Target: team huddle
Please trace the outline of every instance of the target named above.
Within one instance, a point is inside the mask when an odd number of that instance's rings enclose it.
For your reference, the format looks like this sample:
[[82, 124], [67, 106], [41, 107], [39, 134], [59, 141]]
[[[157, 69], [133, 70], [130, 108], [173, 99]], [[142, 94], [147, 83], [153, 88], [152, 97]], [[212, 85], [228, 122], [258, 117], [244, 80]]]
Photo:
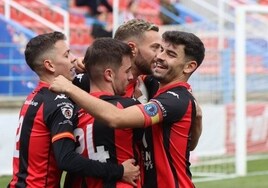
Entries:
[[125, 188], [131, 187], [148, 188], [182, 187], [187, 188], [194, 187], [190, 170], [190, 152], [197, 146], [202, 130], [202, 114], [199, 106], [192, 94], [191, 87], [187, 82], [191, 75], [201, 64], [205, 55], [205, 49], [201, 40], [195, 34], [179, 31], [167, 31], [160, 35], [158, 26], [140, 19], [133, 19], [121, 25], [115, 33], [114, 38], [97, 38], [88, 48], [81, 63], [71, 52], [63, 33], [56, 32], [39, 35], [31, 39], [28, 43], [25, 50], [25, 59], [28, 65], [39, 77], [39, 82], [36, 88], [29, 94], [20, 111], [19, 125], [16, 134], [16, 144], [13, 159], [13, 178], [7, 187], [44, 187], [53, 188], [60, 187], [62, 172], [67, 171], [64, 182], [64, 187], [77, 188], [90, 187]]

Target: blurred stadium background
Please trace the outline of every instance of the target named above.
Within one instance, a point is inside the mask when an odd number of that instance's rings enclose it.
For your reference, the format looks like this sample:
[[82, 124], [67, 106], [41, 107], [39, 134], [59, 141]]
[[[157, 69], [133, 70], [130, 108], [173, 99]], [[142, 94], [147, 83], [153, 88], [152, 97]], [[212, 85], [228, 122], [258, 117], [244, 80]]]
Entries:
[[[204, 125], [203, 132], [197, 149], [191, 153], [192, 171], [195, 183], [217, 179], [223, 179], [249, 175], [253, 171], [248, 169], [247, 162], [261, 160], [264, 168], [258, 169], [253, 173], [268, 174], [268, 39], [267, 31], [268, 25], [268, 0], [190, 0], [170, 1], [179, 12], [179, 17], [161, 6], [160, 0], [137, 0], [138, 10], [136, 17], [150, 21], [160, 26], [161, 32], [172, 29], [183, 30], [194, 33], [202, 39], [206, 48], [206, 56], [202, 65], [192, 77], [190, 81], [193, 88], [193, 92], [203, 109]], [[88, 8], [76, 6], [74, 0], [0, 0], [0, 147], [0, 175], [11, 175], [11, 162], [19, 109], [25, 96], [36, 86], [37, 77], [26, 65], [23, 54], [25, 45], [30, 38], [42, 33], [57, 30], [64, 32], [68, 37], [73, 53], [82, 57], [86, 49], [94, 39], [91, 34], [93, 24], [110, 24], [117, 28], [117, 13], [126, 10], [128, 0], [108, 0], [114, 7], [114, 13], [109, 16], [106, 23], [100, 23], [95, 17], [88, 15]], [[174, 21], [169, 25], [163, 25], [159, 15], [160, 13], [165, 15]]]

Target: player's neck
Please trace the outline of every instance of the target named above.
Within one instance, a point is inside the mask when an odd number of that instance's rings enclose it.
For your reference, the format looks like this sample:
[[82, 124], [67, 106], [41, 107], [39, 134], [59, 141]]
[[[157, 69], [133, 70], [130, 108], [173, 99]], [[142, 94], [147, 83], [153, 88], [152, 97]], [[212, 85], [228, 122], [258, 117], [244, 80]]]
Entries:
[[100, 83], [96, 84], [92, 82], [91, 81], [90, 89], [90, 93], [97, 92], [107, 92], [113, 94], [114, 94], [114, 92], [113, 88], [108, 85], [109, 84], [104, 84]]
[[54, 81], [55, 77], [52, 77], [48, 75], [41, 75], [43, 76], [39, 76], [40, 80], [40, 81], [50, 84]]

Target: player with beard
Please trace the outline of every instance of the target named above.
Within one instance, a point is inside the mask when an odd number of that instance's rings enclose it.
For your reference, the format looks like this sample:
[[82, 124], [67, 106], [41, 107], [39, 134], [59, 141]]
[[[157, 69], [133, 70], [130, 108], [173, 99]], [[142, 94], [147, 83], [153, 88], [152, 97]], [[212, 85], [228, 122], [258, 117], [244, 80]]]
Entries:
[[67, 80], [72, 80], [75, 75], [75, 65], [76, 58], [71, 52], [69, 46], [66, 42], [66, 38], [64, 34], [60, 32], [53, 32], [36, 36], [27, 43], [25, 51], [25, 59], [28, 65], [39, 77], [39, 82], [35, 89], [29, 94], [22, 107], [20, 113], [19, 122], [16, 134], [16, 141], [13, 159], [13, 176], [8, 186], [9, 188], [42, 187], [51, 188], [60, 187], [60, 181], [63, 170], [76, 173], [87, 176], [92, 176], [109, 180], [118, 180], [122, 178], [135, 186], [134, 178], [139, 174], [139, 167], [133, 166], [134, 160], [129, 160], [122, 165], [110, 164], [92, 160], [82, 156], [75, 152], [76, 140], [73, 132], [77, 124], [77, 114], [78, 108], [66, 95], [62, 94], [58, 95], [48, 89], [50, 85], [56, 76], [63, 75]]
[[167, 31], [162, 36], [162, 51], [158, 56], [153, 68], [153, 75], [160, 83], [158, 91], [148, 103], [142, 104], [120, 109], [106, 102], [90, 96], [86, 93], [61, 76], [57, 77], [51, 86], [50, 89], [56, 92], [62, 92], [67, 94], [79, 105], [93, 116], [107, 123], [110, 127], [119, 128], [126, 128], [143, 127], [146, 129], [143, 141], [145, 148], [144, 158], [145, 170], [144, 183], [143, 187], [154, 188], [160, 188], [165, 187], [174, 188], [178, 187], [189, 188], [194, 188], [190, 170], [190, 152], [197, 144], [201, 134], [202, 126], [201, 119], [196, 117], [197, 109], [195, 100], [190, 91], [190, 86], [187, 82], [190, 77], [201, 64], [205, 55], [205, 49], [202, 41], [195, 35], [191, 33], [179, 31]]
[[[152, 75], [151, 67], [161, 49], [161, 38], [158, 26], [141, 19], [133, 19], [119, 26], [120, 27], [116, 30], [114, 38], [122, 41], [126, 43], [130, 46], [132, 50], [133, 58], [132, 70], [133, 78], [127, 87], [125, 97], [134, 97], [138, 99], [141, 103], [147, 102], [149, 98], [151, 98], [158, 88], [158, 82], [150, 77], [146, 77], [142, 75]], [[78, 74], [77, 78], [75, 79], [74, 84], [78, 86], [88, 92], [90, 84], [88, 82], [88, 74]], [[135, 87], [140, 88], [135, 91]]]
[[[141, 19], [133, 19], [125, 23], [120, 26], [115, 33], [115, 38], [122, 41], [127, 43], [131, 47], [134, 58], [135, 58], [132, 67], [132, 72], [134, 78], [127, 88], [127, 94], [124, 96], [130, 97], [134, 97], [138, 99], [141, 103], [147, 102], [153, 95], [157, 91], [158, 85], [157, 81], [155, 84], [149, 82], [154, 81], [151, 77], [143, 76], [152, 74], [151, 66], [155, 62], [157, 54], [160, 53], [161, 47], [160, 42], [161, 44], [161, 37], [159, 33], [159, 28], [155, 25]], [[136, 90], [135, 94], [135, 87], [138, 86], [139, 90]], [[140, 89], [141, 93], [137, 93]]]
[[[130, 48], [127, 44], [115, 39], [109, 38], [99, 38], [94, 41], [91, 46], [87, 49], [84, 60], [85, 67], [88, 73], [90, 81], [90, 95], [94, 96], [113, 104], [121, 109], [132, 105], [139, 104], [137, 100], [130, 98], [122, 97], [125, 93], [126, 87], [133, 76], [131, 72], [132, 61], [132, 53]], [[113, 164], [121, 164], [125, 159], [134, 158], [136, 162], [139, 162], [139, 152], [136, 144], [141, 141], [142, 132], [138, 129], [115, 129], [111, 128], [101, 121], [93, 117], [82, 108], [79, 112], [79, 117], [77, 129], [73, 130], [75, 135], [80, 144], [76, 149], [77, 152], [86, 157], [92, 159]], [[105, 187], [114, 188], [118, 188], [122, 187], [127, 188], [132, 188], [133, 186], [122, 181], [115, 179], [107, 181], [100, 178], [84, 177], [76, 173], [67, 173], [65, 181], [65, 188], [78, 188], [82, 187], [93, 188], [100, 188]], [[141, 182], [137, 175], [136, 180], [137, 188], [141, 188]]]

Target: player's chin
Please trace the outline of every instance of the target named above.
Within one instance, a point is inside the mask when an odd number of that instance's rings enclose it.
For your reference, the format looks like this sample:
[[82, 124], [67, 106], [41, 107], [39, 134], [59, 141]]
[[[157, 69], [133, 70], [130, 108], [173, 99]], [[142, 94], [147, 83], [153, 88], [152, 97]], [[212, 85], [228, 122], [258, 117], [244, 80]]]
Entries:
[[163, 73], [159, 72], [157, 72], [153, 71], [153, 77], [157, 79], [159, 81], [163, 80], [165, 76]]
[[155, 68], [152, 70], [153, 75], [158, 77], [163, 75], [165, 71], [163, 69]]

